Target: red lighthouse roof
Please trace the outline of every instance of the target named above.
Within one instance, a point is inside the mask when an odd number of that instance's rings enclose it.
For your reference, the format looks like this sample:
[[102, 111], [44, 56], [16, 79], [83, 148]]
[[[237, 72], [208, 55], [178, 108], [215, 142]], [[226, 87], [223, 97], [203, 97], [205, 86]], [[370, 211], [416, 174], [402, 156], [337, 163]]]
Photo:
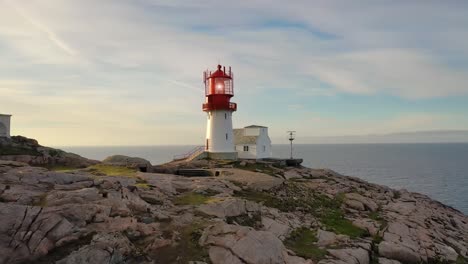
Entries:
[[207, 78], [227, 78], [231, 79], [231, 73], [229, 68], [229, 74], [226, 73], [224, 68], [223, 70], [221, 65], [217, 65], [218, 69], [215, 72], [211, 73], [211, 75]]

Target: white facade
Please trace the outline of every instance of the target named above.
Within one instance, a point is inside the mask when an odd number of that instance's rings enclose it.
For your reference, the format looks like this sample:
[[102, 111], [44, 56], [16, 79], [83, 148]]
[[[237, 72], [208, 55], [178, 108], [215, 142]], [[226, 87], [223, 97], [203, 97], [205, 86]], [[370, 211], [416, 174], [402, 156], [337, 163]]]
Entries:
[[268, 135], [268, 128], [261, 126], [249, 126], [244, 128], [235, 130], [235, 147], [239, 158], [244, 159], [258, 159], [271, 158], [272, 156], [271, 141]]
[[0, 114], [0, 137], [10, 137], [10, 131], [11, 119], [11, 115], [6, 115]]
[[235, 152], [233, 140], [232, 112], [227, 110], [226, 110], [214, 110], [208, 112], [206, 139], [205, 145], [208, 152], [215, 153], [231, 153]]

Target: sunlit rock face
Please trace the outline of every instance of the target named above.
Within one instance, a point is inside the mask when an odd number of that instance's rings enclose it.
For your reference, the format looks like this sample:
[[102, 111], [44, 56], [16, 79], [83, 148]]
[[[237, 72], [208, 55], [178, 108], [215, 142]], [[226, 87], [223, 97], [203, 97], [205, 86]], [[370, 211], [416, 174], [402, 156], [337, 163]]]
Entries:
[[462, 263], [466, 261], [468, 241], [468, 217], [457, 211], [423, 195], [367, 183], [356, 178], [343, 176], [329, 170], [272, 166], [269, 162], [231, 163], [206, 160], [188, 163], [172, 163], [160, 165], [170, 172], [182, 168], [202, 168], [219, 176], [201, 177], [185, 177], [172, 174], [144, 173], [136, 169], [122, 170], [122, 164], [105, 164], [116, 168], [99, 171], [94, 168], [69, 170], [65, 172], [56, 172], [15, 161], [0, 161], [0, 259], [0, 263], [188, 263], [317, 263], [392, 263], [428, 263], [438, 260], [447, 263]]
[[51, 167], [55, 167], [60, 166], [74, 168], [84, 168], [99, 163], [98, 161], [90, 160], [76, 154], [70, 153], [57, 149], [41, 146], [37, 140], [32, 139], [20, 136], [14, 136], [10, 138], [0, 137], [0, 160], [6, 160], [26, 163], [34, 166]]

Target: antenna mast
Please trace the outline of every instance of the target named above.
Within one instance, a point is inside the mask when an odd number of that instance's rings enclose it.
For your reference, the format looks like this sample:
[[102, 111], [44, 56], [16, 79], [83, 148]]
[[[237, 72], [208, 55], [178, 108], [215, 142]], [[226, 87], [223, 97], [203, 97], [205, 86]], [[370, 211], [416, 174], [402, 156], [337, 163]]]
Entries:
[[290, 149], [290, 159], [293, 159], [293, 140], [295, 139], [295, 135], [296, 131], [287, 131], [288, 135], [289, 133]]

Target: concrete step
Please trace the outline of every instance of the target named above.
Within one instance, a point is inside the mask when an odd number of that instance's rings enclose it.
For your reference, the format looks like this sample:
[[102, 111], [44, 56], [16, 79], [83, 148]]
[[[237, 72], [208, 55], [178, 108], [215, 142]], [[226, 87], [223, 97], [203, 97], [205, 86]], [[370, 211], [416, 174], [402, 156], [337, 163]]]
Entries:
[[212, 174], [210, 171], [201, 169], [180, 169], [175, 173], [178, 175], [189, 177], [203, 177], [212, 176]]

